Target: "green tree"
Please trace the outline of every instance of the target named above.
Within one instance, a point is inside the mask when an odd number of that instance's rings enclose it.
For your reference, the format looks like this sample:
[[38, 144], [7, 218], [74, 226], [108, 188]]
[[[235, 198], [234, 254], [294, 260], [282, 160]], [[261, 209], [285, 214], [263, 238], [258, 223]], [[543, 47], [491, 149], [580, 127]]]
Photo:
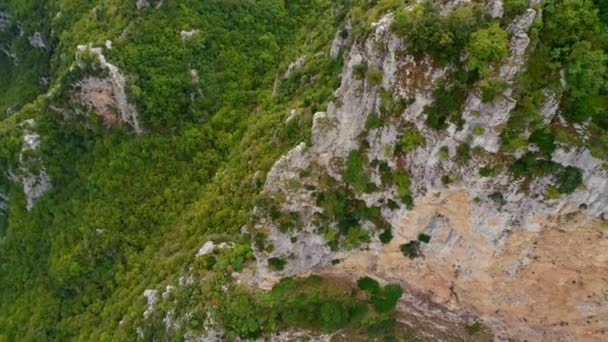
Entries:
[[470, 40], [468, 46], [468, 57], [467, 66], [469, 70], [476, 70], [482, 76], [488, 75], [489, 71], [488, 65], [499, 62], [508, 55], [508, 35], [506, 31], [500, 27], [499, 22], [494, 22], [489, 27], [477, 31], [471, 34]]

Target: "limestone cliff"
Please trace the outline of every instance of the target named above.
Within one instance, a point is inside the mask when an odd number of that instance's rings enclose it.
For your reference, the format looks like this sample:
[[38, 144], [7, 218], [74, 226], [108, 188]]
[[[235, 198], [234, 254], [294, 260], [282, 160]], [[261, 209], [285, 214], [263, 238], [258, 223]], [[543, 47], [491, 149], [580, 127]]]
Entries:
[[[452, 325], [481, 321], [498, 340], [601, 340], [607, 337], [608, 281], [608, 178], [603, 161], [593, 157], [587, 149], [560, 145], [551, 155], [552, 162], [581, 170], [583, 184], [571, 193], [560, 196], [548, 196], [548, 190], [555, 182], [554, 176], [545, 176], [526, 182], [503, 169], [490, 177], [480, 175], [480, 169], [494, 165], [499, 158], [518, 158], [528, 151], [500, 152], [500, 134], [518, 101], [513, 95], [514, 82], [525, 67], [530, 40], [528, 33], [535, 19], [541, 18], [543, 11], [531, 7], [508, 24], [510, 38], [509, 55], [495, 70], [495, 77], [505, 85], [500, 96], [489, 102], [484, 102], [478, 89], [470, 89], [461, 112], [462, 125], [452, 124], [444, 131], [433, 130], [425, 124], [427, 106], [432, 103], [434, 90], [450, 71], [450, 67], [438, 67], [428, 59], [416, 59], [405, 50], [403, 40], [391, 33], [392, 13], [372, 25], [372, 32], [366, 40], [353, 42], [345, 53], [341, 84], [326, 112], [315, 113], [311, 145], [302, 143], [280, 159], [268, 175], [264, 191], [289, 218], [284, 220], [260, 206], [253, 212], [257, 222], [251, 232], [265, 237], [266, 247], [254, 244], [257, 261], [256, 284], [266, 289], [282, 277], [315, 272], [354, 279], [362, 274], [401, 284], [407, 291], [401, 307], [403, 322], [421, 328], [430, 336], [443, 339]], [[328, 213], [319, 199], [325, 193], [338, 191], [336, 186], [353, 189], [344, 178], [345, 162], [352, 150], [359, 150], [370, 164], [364, 169], [370, 176], [372, 191], [352, 191], [355, 201], [363, 201], [368, 208], [380, 208], [381, 218], [392, 226], [393, 240], [383, 245], [379, 236], [379, 219], [363, 218], [360, 226], [371, 238], [356, 248], [332, 247], [329, 241], [341, 223], [322, 222], [317, 218]], [[409, 189], [415, 205], [387, 205], [404, 195], [398, 185], [384, 185], [382, 171], [374, 163], [389, 169], [402, 169], [410, 175]], [[397, 117], [376, 128], [365, 124], [370, 114], [381, 112], [386, 93], [404, 104]], [[561, 89], [546, 89], [542, 115], [545, 121], [560, 120], [558, 105]], [[420, 144], [404, 155], [394, 152], [400, 138], [410, 130], [418, 130]], [[356, 70], [362, 65], [382, 73], [382, 82], [373, 82], [358, 75]], [[493, 1], [486, 6], [492, 17], [502, 17], [502, 1]], [[464, 160], [458, 160], [458, 147], [465, 143], [474, 151]], [[332, 47], [331, 57], [345, 44], [339, 32]], [[414, 250], [412, 259], [403, 256], [402, 249], [409, 241]], [[443, 7], [444, 15], [457, 6], [457, 2], [450, 2]]]

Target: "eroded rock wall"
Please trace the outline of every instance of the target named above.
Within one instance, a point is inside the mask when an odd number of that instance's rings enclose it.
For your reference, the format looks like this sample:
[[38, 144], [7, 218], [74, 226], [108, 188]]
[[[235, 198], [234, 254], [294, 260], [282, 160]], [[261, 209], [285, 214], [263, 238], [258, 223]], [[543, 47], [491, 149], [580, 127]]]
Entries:
[[[608, 177], [602, 161], [593, 157], [588, 150], [560, 146], [552, 155], [553, 162], [582, 169], [583, 185], [570, 194], [554, 199], [545, 196], [546, 190], [554, 180], [549, 176], [536, 179], [524, 191], [523, 182], [505, 171], [491, 177], [481, 177], [478, 170], [493, 163], [499, 152], [501, 131], [518, 101], [512, 96], [515, 77], [523, 70], [530, 41], [528, 30], [541, 11], [530, 8], [509, 25], [510, 54], [496, 71], [496, 77], [506, 85], [502, 95], [492, 102], [484, 103], [476, 89], [470, 91], [462, 111], [463, 126], [452, 125], [444, 131], [432, 130], [425, 125], [425, 107], [430, 104], [436, 84], [449, 73], [449, 68], [438, 68], [429, 61], [416, 59], [403, 53], [402, 41], [389, 32], [393, 16], [387, 15], [373, 25], [373, 32], [365, 42], [355, 42], [345, 57], [341, 86], [335, 92], [336, 101], [314, 117], [311, 147], [302, 143], [278, 161], [268, 175], [264, 190], [267, 195], [283, 198], [282, 210], [300, 214], [304, 226], [296, 232], [286, 232], [262, 215], [253, 230], [265, 232], [272, 251], [256, 250], [257, 266], [256, 283], [266, 289], [282, 277], [317, 272], [342, 277], [373, 276], [388, 282], [398, 282], [408, 291], [400, 307], [405, 323], [424, 325], [431, 337], [441, 336], [452, 323], [466, 324], [480, 319], [498, 339], [557, 340], [602, 340], [608, 336], [608, 293], [608, 233], [605, 220], [608, 214]], [[323, 211], [315, 200], [314, 187], [324, 173], [342, 184], [343, 162], [349, 152], [363, 146], [368, 160], [382, 160], [392, 168], [402, 167], [409, 171], [415, 206], [381, 210], [382, 217], [392, 225], [395, 239], [383, 246], [375, 235], [373, 222], [362, 225], [371, 235], [371, 241], [363, 247], [353, 250], [332, 250], [314, 222], [315, 215]], [[378, 128], [364, 129], [368, 114], [379, 110], [381, 90], [411, 101], [397, 120]], [[393, 154], [390, 147], [395, 145], [405, 127], [416, 127], [424, 137], [424, 144], [402, 157]], [[396, 187], [380, 188], [380, 174], [374, 169], [369, 169], [372, 181], [380, 190], [355, 195], [370, 207], [397, 197]], [[541, 114], [546, 121], [558, 115], [559, 91], [547, 89]], [[405, 258], [399, 246], [417, 238], [421, 234], [429, 236], [431, 241], [420, 245], [421, 258]], [[363, 62], [371, 69], [382, 70], [382, 83], [374, 85], [358, 77], [353, 70]], [[456, 146], [466, 142], [481, 150], [463, 162], [455, 160]], [[501, 17], [502, 2], [494, 2], [487, 7], [493, 17]], [[282, 269], [272, 269], [268, 262], [271, 257], [288, 260]], [[451, 174], [458, 182], [447, 186], [441, 177]], [[456, 0], [445, 5], [444, 13], [459, 4]], [[472, 134], [477, 125], [486, 128], [482, 134]], [[440, 150], [445, 147], [449, 158], [439, 158]], [[500, 204], [491, 198], [496, 192], [501, 194]], [[510, 156], [520, 157], [521, 151]]]

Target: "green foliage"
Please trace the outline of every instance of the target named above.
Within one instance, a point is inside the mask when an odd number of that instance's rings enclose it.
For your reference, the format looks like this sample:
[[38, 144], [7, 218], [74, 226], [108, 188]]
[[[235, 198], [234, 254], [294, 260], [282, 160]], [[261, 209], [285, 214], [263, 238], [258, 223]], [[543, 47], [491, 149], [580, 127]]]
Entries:
[[366, 75], [368, 71], [368, 67], [367, 63], [362, 63], [355, 65], [353, 68], [353, 74], [356, 78], [361, 80], [365, 79]]
[[488, 196], [494, 202], [497, 207], [502, 207], [507, 204], [507, 203], [502, 194], [503, 193], [498, 192], [494, 192]]
[[508, 18], [513, 18], [524, 13], [528, 8], [530, 4], [528, 0], [505, 0], [503, 5], [504, 7], [504, 15]]
[[361, 152], [357, 150], [352, 150], [347, 158], [345, 170], [343, 176], [344, 181], [351, 185], [355, 192], [360, 193], [367, 193], [373, 191], [374, 187], [369, 175], [366, 170], [366, 162]]
[[499, 80], [489, 80], [485, 79], [480, 82], [481, 93], [483, 102], [491, 102], [497, 98], [504, 90], [506, 86], [504, 82]]
[[462, 51], [466, 45], [472, 32], [485, 23], [482, 7], [477, 5], [459, 6], [446, 17], [440, 15], [438, 6], [431, 2], [426, 2], [422, 4], [415, 4], [412, 9], [403, 8], [396, 13], [393, 25], [393, 29], [398, 35], [407, 36], [406, 42], [408, 51], [418, 58], [428, 55], [443, 63], [458, 62]]
[[439, 149], [438, 156], [439, 160], [448, 160], [450, 156], [449, 155], [449, 149], [447, 146], [443, 146]]
[[580, 169], [570, 166], [569, 166], [557, 172], [558, 188], [559, 192], [563, 194], [568, 194], [574, 192], [583, 182], [582, 173]]
[[447, 128], [450, 121], [455, 123], [460, 126], [462, 123], [460, 116], [461, 109], [466, 99], [468, 92], [468, 83], [474, 80], [469, 74], [459, 71], [452, 75], [446, 80], [441, 82], [433, 94], [434, 102], [425, 108], [425, 113], [427, 114], [426, 123], [429, 127], [439, 130]]
[[472, 131], [472, 134], [476, 136], [481, 136], [485, 134], [485, 129], [484, 127], [480, 125], [475, 125]]
[[270, 267], [272, 269], [276, 271], [282, 271], [284, 268], [287, 262], [286, 260], [279, 258], [274, 257], [268, 259], [268, 264]]
[[377, 86], [381, 84], [383, 80], [383, 72], [382, 70], [374, 69], [369, 69], [367, 72], [367, 77], [369, 81], [372, 86]]
[[478, 322], [473, 323], [475, 324], [467, 325], [465, 327], [465, 331], [470, 335], [474, 335], [480, 332], [482, 327], [480, 323]]
[[374, 279], [370, 277], [366, 276], [361, 278], [357, 281], [358, 288], [371, 294], [375, 294], [380, 292], [381, 288], [378, 282]]
[[431, 237], [429, 235], [422, 233], [418, 235], [418, 241], [420, 241], [424, 243], [429, 243], [431, 239]]
[[458, 162], [463, 164], [468, 162], [471, 156], [471, 149], [469, 144], [467, 143], [462, 143], [457, 147], [456, 152], [456, 159]]
[[555, 142], [555, 137], [551, 131], [547, 128], [543, 128], [535, 131], [530, 135], [529, 142], [534, 144], [538, 146], [542, 152], [548, 155], [552, 154], [556, 147]]
[[468, 44], [468, 50], [469, 54], [467, 64], [468, 70], [475, 70], [482, 76], [488, 75], [489, 71], [488, 65], [499, 62], [508, 55], [508, 45], [509, 41], [507, 32], [501, 28], [498, 22], [494, 22], [484, 29], [481, 29], [471, 34], [470, 40]]
[[400, 249], [404, 256], [408, 257], [412, 259], [422, 256], [422, 251], [421, 253], [420, 246], [421, 246], [420, 241], [416, 240], [413, 240], [405, 244], [400, 245]]
[[370, 129], [375, 129], [380, 127], [381, 125], [381, 121], [379, 116], [375, 113], [370, 113], [366, 119], [365, 128], [369, 130]]
[[401, 115], [408, 105], [407, 101], [402, 100], [398, 100], [393, 97], [392, 94], [384, 90], [380, 90], [380, 111], [381, 115], [391, 117], [397, 116]]
[[398, 300], [403, 294], [403, 290], [399, 285], [393, 284], [389, 284], [383, 287], [374, 279], [366, 276], [359, 279], [357, 283], [360, 289], [367, 292], [371, 301], [379, 313], [387, 313], [393, 310]]
[[421, 132], [415, 127], [411, 127], [406, 130], [401, 137], [399, 141], [397, 146], [398, 150], [406, 153], [414, 151], [417, 148], [425, 143], [425, 139]]
[[385, 230], [379, 235], [379, 237], [380, 241], [384, 244], [388, 244], [393, 239], [393, 235], [391, 230], [390, 228]]

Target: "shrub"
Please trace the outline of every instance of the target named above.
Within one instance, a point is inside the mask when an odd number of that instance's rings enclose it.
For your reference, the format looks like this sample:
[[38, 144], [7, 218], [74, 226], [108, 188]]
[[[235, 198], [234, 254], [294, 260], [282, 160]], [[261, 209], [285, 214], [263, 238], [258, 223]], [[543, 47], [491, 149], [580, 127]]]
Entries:
[[413, 127], [407, 130], [403, 135], [400, 140], [398, 146], [399, 150], [405, 152], [411, 152], [421, 145], [425, 143], [425, 138], [417, 128]]
[[459, 163], [465, 163], [469, 161], [470, 157], [470, 145], [466, 143], [462, 143], [457, 147], [456, 152], [456, 158]]
[[565, 194], [569, 194], [573, 192], [583, 183], [583, 179], [581, 170], [572, 166], [568, 166], [559, 172], [557, 176], [558, 182], [558, 189], [560, 193]]
[[376, 86], [380, 85], [382, 83], [383, 79], [383, 71], [378, 69], [369, 69], [367, 73], [367, 77], [371, 85]]
[[396, 284], [389, 284], [376, 294], [372, 296], [372, 301], [377, 310], [381, 313], [387, 313], [394, 309], [398, 300], [402, 296], [403, 292], [402, 288]]
[[530, 1], [528, 0], [505, 0], [504, 5], [504, 13], [505, 17], [509, 18], [513, 18], [520, 15], [524, 13], [529, 6]]
[[413, 240], [405, 244], [402, 244], [400, 247], [401, 252], [406, 256], [412, 259], [419, 257], [423, 254], [421, 254], [420, 246], [420, 242], [415, 240]]
[[390, 243], [391, 240], [392, 242], [393, 237], [391, 229], [389, 228], [390, 229], [385, 229], [379, 236], [380, 241], [384, 244], [386, 244]]
[[355, 78], [361, 80], [365, 79], [368, 70], [368, 66], [366, 62], [360, 64], [358, 64], [353, 67], [353, 74]]
[[475, 323], [470, 325], [467, 325], [465, 326], [465, 330], [469, 335], [473, 335], [479, 333], [481, 330], [481, 324], [478, 322]]
[[398, 116], [402, 114], [405, 109], [408, 105], [408, 101], [395, 99], [390, 92], [381, 89], [380, 96], [380, 104], [379, 108], [380, 114], [388, 116]]
[[555, 142], [555, 137], [551, 131], [548, 128], [536, 129], [530, 136], [529, 142], [537, 145], [542, 152], [548, 155], [552, 154], [556, 147]]
[[404, 171], [395, 172], [392, 177], [397, 189], [398, 194], [403, 203], [410, 209], [413, 207], [413, 200], [410, 188], [411, 182], [409, 174]]
[[369, 292], [370, 294], [379, 293], [380, 291], [380, 284], [374, 279], [370, 277], [366, 276], [361, 278], [360, 278], [357, 283], [359, 289]]
[[443, 146], [439, 149], [438, 154], [439, 161], [440, 160], [445, 160], [449, 159], [449, 149], [447, 146]]
[[507, 204], [507, 202], [504, 198], [501, 192], [494, 192], [488, 196], [494, 202], [496, 206], [501, 207]]
[[499, 80], [481, 80], [480, 84], [482, 99], [483, 102], [490, 102], [496, 99], [498, 95], [504, 91], [506, 85], [503, 81]]
[[348, 156], [346, 162], [346, 168], [343, 177], [346, 182], [351, 185], [355, 192], [360, 193], [368, 193], [374, 190], [374, 186], [372, 182], [371, 184], [370, 177], [365, 169], [365, 161], [363, 155], [357, 150], [352, 150]]
[[434, 101], [424, 109], [427, 115], [426, 124], [430, 127], [437, 130], [447, 128], [449, 118], [453, 121], [459, 117], [461, 109], [467, 96], [467, 85], [457, 80], [455, 81], [441, 84], [434, 92], [433, 97]]
[[429, 235], [422, 233], [418, 235], [418, 241], [420, 241], [424, 243], [429, 243], [431, 239], [431, 237]]
[[485, 134], [485, 129], [484, 127], [480, 125], [477, 125], [473, 128], [472, 133], [473, 135], [478, 136], [483, 136], [481, 135]]
[[488, 75], [489, 71], [488, 65], [498, 62], [507, 56], [508, 52], [508, 45], [509, 41], [507, 32], [501, 28], [498, 22], [495, 22], [486, 28], [477, 31], [471, 34], [468, 46], [469, 53], [468, 57], [467, 66], [469, 70], [476, 70], [481, 76]]
[[284, 260], [280, 258], [274, 257], [268, 259], [268, 264], [272, 270], [277, 271], [282, 271], [284, 268], [287, 262]]
[[375, 113], [370, 113], [366, 119], [365, 128], [369, 130], [379, 128], [381, 125], [381, 121], [379, 116]]

